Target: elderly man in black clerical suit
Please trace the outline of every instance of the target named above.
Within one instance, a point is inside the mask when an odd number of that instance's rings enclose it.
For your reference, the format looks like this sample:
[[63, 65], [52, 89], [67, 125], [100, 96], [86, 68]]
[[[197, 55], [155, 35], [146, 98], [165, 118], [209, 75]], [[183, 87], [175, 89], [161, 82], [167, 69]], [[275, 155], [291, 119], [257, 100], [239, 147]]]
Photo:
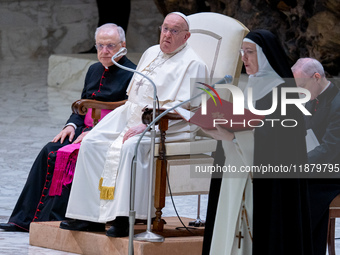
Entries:
[[[307, 89], [311, 92], [311, 97], [310, 101], [306, 103], [306, 108], [313, 114], [310, 116], [305, 116], [306, 126], [306, 130], [311, 129], [315, 135], [320, 144], [308, 152], [308, 163], [313, 164], [331, 164], [330, 167], [339, 166], [340, 160], [340, 93], [338, 88], [325, 77], [324, 69], [318, 60], [310, 58], [301, 58], [295, 64], [292, 69], [297, 85]], [[312, 177], [309, 182], [313, 237], [314, 255], [326, 254], [326, 247], [329, 207], [331, 202], [340, 192], [340, 173], [331, 176], [326, 172]]]
[[[0, 224], [0, 228], [9, 231], [29, 231], [30, 223], [34, 221], [40, 221], [61, 220], [65, 219], [65, 214], [71, 186], [71, 184], [63, 185], [59, 195], [51, 196], [51, 182], [58, 149], [63, 148], [67, 145], [80, 143], [91, 128], [91, 120], [87, 121], [87, 117], [81, 116], [77, 114], [72, 114], [61, 131], [52, 141], [45, 145], [36, 159], [31, 169], [26, 183], [8, 222]], [[86, 75], [84, 87], [81, 96], [82, 99], [91, 99], [110, 102], [123, 100], [127, 98], [126, 91], [128, 85], [132, 77], [132, 73], [119, 68], [114, 65], [111, 60], [112, 56], [122, 47], [126, 47], [125, 36], [124, 30], [120, 27], [112, 23], [108, 23], [97, 28], [95, 34], [98, 62], [90, 66]], [[124, 66], [135, 69], [136, 65], [130, 61], [126, 56], [116, 58], [118, 63]]]

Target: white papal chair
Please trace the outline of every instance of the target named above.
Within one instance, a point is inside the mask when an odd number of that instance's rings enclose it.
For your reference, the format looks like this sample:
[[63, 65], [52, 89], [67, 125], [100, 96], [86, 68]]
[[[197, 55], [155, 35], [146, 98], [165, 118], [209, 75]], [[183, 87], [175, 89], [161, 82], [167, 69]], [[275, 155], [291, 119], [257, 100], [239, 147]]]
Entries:
[[[170, 194], [167, 191], [167, 183], [166, 179], [168, 174], [169, 182], [171, 187], [172, 195], [177, 195], [208, 194], [210, 183], [210, 178], [190, 178], [190, 165], [197, 165], [201, 166], [213, 164], [213, 159], [210, 154], [216, 150], [217, 141], [206, 136], [201, 132], [196, 136], [195, 141], [185, 142], [166, 142], [166, 132], [168, 125], [168, 119], [175, 119], [180, 117], [173, 114], [169, 114], [160, 120], [159, 124], [161, 131], [161, 143], [157, 144], [155, 150], [157, 158], [156, 164], [155, 191], [155, 198], [154, 203], [156, 210], [156, 217], [153, 223], [153, 229], [156, 231], [162, 231], [164, 222], [161, 218], [162, 213], [162, 209], [165, 205], [165, 197]], [[194, 14], [189, 16], [191, 37], [189, 38], [188, 43], [209, 67], [210, 73], [210, 78], [222, 79], [226, 75], [230, 75], [234, 78], [232, 83], [237, 86], [242, 67], [242, 63], [239, 51], [244, 37], [249, 31], [242, 23], [230, 17], [216, 13], [207, 12]], [[219, 90], [218, 93], [224, 99], [229, 100], [229, 94], [227, 90]]]

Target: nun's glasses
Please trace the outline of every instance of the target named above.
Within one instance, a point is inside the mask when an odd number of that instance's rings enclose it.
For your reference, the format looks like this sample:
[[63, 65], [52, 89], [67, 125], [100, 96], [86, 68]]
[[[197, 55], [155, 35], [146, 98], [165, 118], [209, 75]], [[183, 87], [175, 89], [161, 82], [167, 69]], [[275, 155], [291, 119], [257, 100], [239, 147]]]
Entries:
[[245, 49], [247, 50], [240, 49], [239, 51], [242, 57], [245, 55], [247, 55], [248, 56], [253, 54], [256, 53], [256, 50]]

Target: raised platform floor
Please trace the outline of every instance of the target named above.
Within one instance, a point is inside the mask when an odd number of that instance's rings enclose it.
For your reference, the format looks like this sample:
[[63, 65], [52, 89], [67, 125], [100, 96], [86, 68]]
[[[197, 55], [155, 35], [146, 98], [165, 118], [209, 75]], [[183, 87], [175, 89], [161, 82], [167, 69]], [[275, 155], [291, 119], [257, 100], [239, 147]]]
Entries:
[[[129, 237], [117, 238], [107, 237], [104, 232], [89, 232], [64, 230], [59, 228], [60, 222], [37, 222], [31, 224], [30, 231], [30, 237], [29, 241], [30, 245], [79, 254], [91, 255], [122, 254], [128, 254]], [[183, 227], [177, 217], [165, 217], [166, 224], [163, 232], [154, 232], [165, 237], [165, 241], [161, 243], [156, 243], [140, 241], [134, 241], [134, 255], [159, 255], [157, 254], [168, 255], [172, 254], [181, 255], [195, 255], [201, 254], [202, 248], [204, 229], [203, 227], [195, 228], [189, 228], [190, 232]], [[135, 234], [141, 233], [146, 230], [146, 225], [138, 225], [135, 225]], [[186, 218], [181, 218], [186, 227], [192, 219]]]
[[[0, 141], [5, 145], [0, 148], [0, 222], [7, 222], [27, 178], [28, 173], [35, 158], [43, 146], [55, 136], [61, 130], [70, 114], [72, 102], [80, 97], [80, 91], [76, 89], [52, 86], [47, 85], [48, 67], [49, 59], [25, 60], [19, 60], [6, 60], [5, 64], [0, 65], [0, 87], [2, 91], [0, 97], [1, 115], [0, 128]], [[29, 232], [7, 232], [0, 229], [0, 255], [70, 255], [74, 253], [38, 247], [29, 244]], [[183, 217], [195, 218], [197, 214], [197, 195], [190, 196], [175, 196], [174, 200], [179, 215]], [[170, 217], [176, 215], [171, 202], [167, 197], [166, 206], [163, 210], [163, 216]], [[201, 218], [205, 219], [207, 199], [207, 195], [201, 195]]]
[[[28, 60], [7, 60], [0, 67], [0, 87], [2, 92], [0, 96], [1, 115], [0, 128], [0, 140], [3, 145], [0, 149], [0, 222], [7, 222], [27, 177], [30, 167], [43, 145], [57, 134], [63, 126], [70, 113], [70, 105], [74, 100], [79, 99], [80, 91], [76, 88], [71, 88], [66, 86], [65, 90], [58, 86], [47, 85], [48, 67], [48, 59]], [[23, 232], [6, 232], [0, 229], [0, 255], [72, 255], [70, 252], [41, 248], [37, 246], [29, 245], [29, 233]], [[196, 217], [197, 196], [173, 197], [180, 216]], [[340, 220], [336, 222], [336, 252], [340, 254]], [[171, 216], [175, 215], [171, 203], [168, 199], [162, 215]], [[207, 195], [203, 195], [201, 206], [201, 218], [205, 219]], [[180, 251], [172, 250], [170, 254], [178, 255]], [[198, 238], [202, 241], [203, 237], [190, 237], [194, 240]], [[197, 244], [197, 250], [201, 249], [201, 244]], [[193, 251], [184, 250], [191, 255]], [[97, 243], [92, 243], [94, 247], [98, 247]], [[59, 76], [64, 77], [62, 71]], [[102, 238], [109, 238], [102, 234]], [[166, 238], [166, 242], [170, 241], [170, 238]], [[80, 253], [87, 254], [87, 250]], [[84, 81], [80, 81], [80, 87]], [[137, 248], [134, 253], [137, 254]]]

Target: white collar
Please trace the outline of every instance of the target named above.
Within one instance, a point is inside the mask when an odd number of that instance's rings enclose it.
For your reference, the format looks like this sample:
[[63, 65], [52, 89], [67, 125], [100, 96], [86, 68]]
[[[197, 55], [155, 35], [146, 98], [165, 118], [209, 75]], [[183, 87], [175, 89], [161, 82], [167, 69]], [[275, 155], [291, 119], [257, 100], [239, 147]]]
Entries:
[[266, 57], [261, 47], [251, 40], [247, 38], [245, 38], [247, 42], [254, 43], [256, 46], [257, 53], [258, 67], [259, 68], [258, 72], [253, 75], [249, 75], [249, 80], [244, 92], [246, 104], [247, 107], [248, 89], [249, 87], [253, 88], [252, 95], [253, 103], [258, 100], [262, 98], [266, 95], [272, 91], [272, 89], [285, 82], [274, 70], [271, 66]]
[[167, 57], [169, 58], [173, 56], [177, 53], [183, 49], [187, 46], [187, 42], [184, 43], [184, 44], [180, 46], [172, 52], [170, 53], [165, 53], [161, 51], [162, 55], [161, 53], [162, 57]]
[[321, 95], [330, 85], [330, 80], [327, 85], [325, 87], [320, 93], [319, 95]]

